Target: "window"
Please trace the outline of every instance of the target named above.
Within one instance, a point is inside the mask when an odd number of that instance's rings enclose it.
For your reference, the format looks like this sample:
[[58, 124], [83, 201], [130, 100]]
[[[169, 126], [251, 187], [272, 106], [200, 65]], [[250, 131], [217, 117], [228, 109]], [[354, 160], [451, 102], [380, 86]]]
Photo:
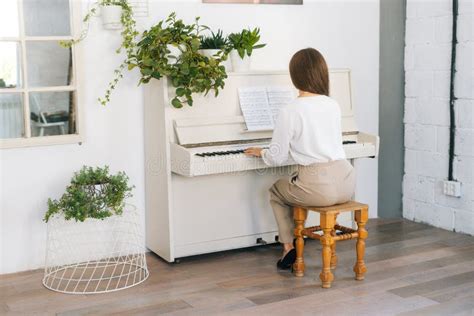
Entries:
[[58, 41], [71, 39], [73, 34], [72, 1], [68, 0], [0, 0], [0, 148], [80, 142], [77, 94], [77, 82], [74, 47], [68, 50], [60, 46]]

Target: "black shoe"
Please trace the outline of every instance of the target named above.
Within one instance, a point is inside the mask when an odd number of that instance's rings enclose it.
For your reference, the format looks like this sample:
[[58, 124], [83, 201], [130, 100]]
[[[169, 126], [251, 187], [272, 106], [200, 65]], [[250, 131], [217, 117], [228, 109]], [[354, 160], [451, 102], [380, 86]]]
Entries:
[[278, 260], [277, 265], [278, 269], [284, 270], [288, 270], [292, 268], [292, 266], [296, 259], [296, 251], [295, 249], [291, 249], [285, 256], [283, 259]]

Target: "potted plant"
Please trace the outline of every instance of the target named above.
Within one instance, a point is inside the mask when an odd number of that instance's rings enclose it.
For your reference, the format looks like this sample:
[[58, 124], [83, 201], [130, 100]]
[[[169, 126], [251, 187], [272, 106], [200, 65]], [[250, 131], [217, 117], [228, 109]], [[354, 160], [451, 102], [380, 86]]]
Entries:
[[135, 39], [139, 34], [136, 28], [136, 22], [133, 17], [133, 11], [127, 0], [100, 0], [95, 3], [84, 17], [83, 21], [86, 25], [77, 39], [68, 40], [59, 42], [61, 46], [68, 48], [80, 42], [86, 38], [89, 27], [90, 19], [97, 14], [99, 7], [101, 7], [104, 21], [108, 23], [115, 23], [117, 17], [118, 7], [120, 7], [120, 19], [119, 19], [122, 29], [121, 33], [122, 39], [122, 44], [116, 51], [116, 53], [120, 53], [125, 50], [127, 57], [114, 71], [115, 76], [109, 83], [104, 97], [97, 99], [102, 105], [106, 105], [110, 100], [111, 94], [119, 81], [123, 76], [122, 72], [127, 66], [127, 61], [135, 52], [136, 43]]
[[108, 166], [94, 168], [84, 166], [80, 171], [75, 173], [71, 181], [70, 185], [67, 186], [66, 191], [59, 200], [48, 199], [48, 209], [44, 217], [46, 223], [53, 215], [62, 214], [66, 220], [74, 219], [83, 222], [88, 218], [103, 219], [110, 216], [122, 214], [125, 204], [125, 199], [132, 196], [131, 192], [133, 188], [128, 185], [129, 178], [124, 172], [120, 172], [115, 175], [110, 175]]
[[211, 36], [201, 36], [200, 41], [201, 41], [200, 48], [200, 53], [209, 58], [213, 58], [219, 61], [225, 67], [226, 71], [231, 71], [232, 67], [228, 54], [229, 42], [228, 38], [223, 36], [223, 31], [218, 29], [217, 33], [211, 32]]
[[61, 46], [68, 48], [84, 40], [88, 33], [90, 19], [98, 14], [100, 7], [100, 11], [102, 14], [103, 26], [108, 29], [123, 29], [122, 34], [124, 38], [124, 34], [130, 35], [134, 33], [138, 35], [135, 29], [136, 23], [133, 17], [133, 12], [131, 7], [127, 0], [99, 0], [93, 4], [86, 15], [84, 16], [83, 21], [86, 25], [77, 39], [62, 41], [60, 41]]
[[228, 36], [232, 51], [230, 53], [232, 62], [233, 70], [236, 71], [248, 71], [251, 66], [251, 57], [253, 50], [261, 48], [267, 44], [257, 44], [260, 39], [260, 28], [256, 28], [252, 30], [248, 29], [243, 30], [239, 33], [233, 33]]
[[[200, 25], [198, 17], [193, 24], [187, 25], [181, 20], [176, 18], [176, 14], [172, 13], [165, 21], [161, 21], [143, 33], [141, 40], [137, 44], [136, 53], [127, 60], [129, 70], [138, 67], [141, 73], [140, 84], [146, 84], [152, 79], [160, 79], [164, 76], [168, 77], [171, 84], [175, 89], [175, 95], [171, 102], [174, 107], [179, 108], [186, 104], [192, 107], [193, 101], [192, 94], [197, 93], [208, 94], [212, 89], [217, 97], [220, 88], [224, 88], [224, 81], [227, 76], [224, 66], [220, 65], [219, 60], [207, 57], [199, 53], [200, 43], [200, 31], [208, 28]], [[170, 45], [178, 49], [178, 54], [169, 49]]]
[[121, 21], [124, 10], [131, 10], [127, 0], [102, 0], [100, 3], [102, 18], [103, 25], [105, 29], [119, 29], [123, 27]]

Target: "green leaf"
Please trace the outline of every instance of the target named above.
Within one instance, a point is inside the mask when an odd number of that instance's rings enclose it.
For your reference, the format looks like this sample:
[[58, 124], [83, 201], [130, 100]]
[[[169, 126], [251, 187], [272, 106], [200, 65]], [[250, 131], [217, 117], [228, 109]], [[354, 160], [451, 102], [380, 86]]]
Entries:
[[159, 72], [155, 71], [151, 74], [151, 78], [152, 77], [156, 79], [160, 79], [164, 76]]
[[172, 107], [178, 108], [182, 108], [183, 106], [180, 100], [176, 97], [174, 99], [173, 97], [171, 104], [174, 106]]
[[146, 59], [143, 59], [142, 63], [146, 66], [152, 66], [153, 62], [153, 60], [149, 58], [144, 58]]
[[176, 89], [176, 95], [180, 97], [184, 96], [186, 92], [186, 89], [181, 87], [180, 87]]
[[245, 49], [239, 48], [237, 51], [239, 56], [240, 56], [241, 59], [244, 59], [245, 55]]
[[148, 76], [152, 74], [153, 73], [153, 69], [149, 68], [142, 68], [141, 71], [142, 74]]
[[209, 60], [209, 65], [212, 66], [216, 66], [217, 63], [215, 59], [211, 58]]

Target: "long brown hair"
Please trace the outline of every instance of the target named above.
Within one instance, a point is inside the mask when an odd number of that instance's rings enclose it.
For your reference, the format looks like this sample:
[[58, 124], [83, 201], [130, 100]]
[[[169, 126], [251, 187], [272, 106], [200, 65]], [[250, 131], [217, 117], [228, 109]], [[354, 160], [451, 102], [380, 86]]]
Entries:
[[328, 67], [324, 58], [320, 52], [313, 48], [307, 48], [301, 50], [294, 54], [290, 61], [289, 68], [291, 78], [294, 85], [297, 89], [308, 92], [328, 96], [329, 94], [329, 80]]

